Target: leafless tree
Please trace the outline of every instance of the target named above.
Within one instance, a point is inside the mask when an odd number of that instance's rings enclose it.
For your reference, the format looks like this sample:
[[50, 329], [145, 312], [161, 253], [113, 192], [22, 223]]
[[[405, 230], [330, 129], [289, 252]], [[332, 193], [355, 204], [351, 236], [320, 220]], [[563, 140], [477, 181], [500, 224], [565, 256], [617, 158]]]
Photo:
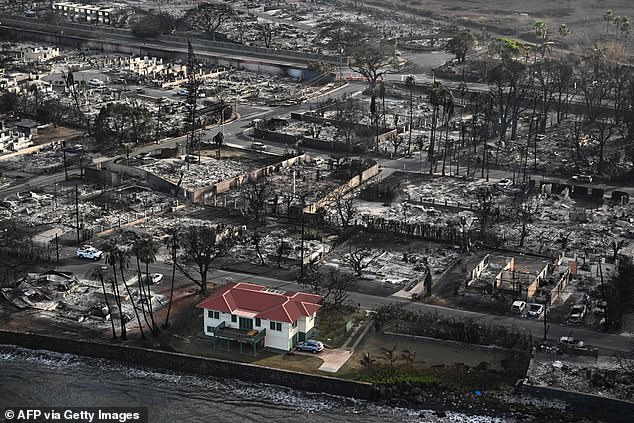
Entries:
[[338, 190], [334, 195], [334, 201], [337, 213], [339, 217], [341, 223], [344, 227], [348, 226], [357, 214], [357, 209], [354, 196], [349, 193], [344, 193]]
[[611, 236], [602, 236], [601, 242], [606, 252], [610, 252], [613, 260], [617, 259], [621, 250], [628, 244], [628, 241], [624, 239], [617, 239]]
[[260, 264], [264, 266], [265, 262], [263, 256], [261, 252], [260, 243], [261, 245], [261, 235], [256, 231], [254, 231], [252, 238], [252, 242], [256, 250], [256, 252], [260, 260]]
[[191, 226], [182, 230], [182, 234], [180, 239], [181, 253], [176, 262], [176, 266], [181, 273], [199, 287], [201, 295], [207, 296], [207, 283], [208, 273], [214, 261], [219, 258], [227, 255], [234, 247], [236, 243], [236, 238], [231, 227], [224, 228], [220, 226], [216, 227], [202, 226]]
[[342, 134], [347, 144], [352, 143], [356, 126], [363, 117], [363, 110], [360, 102], [353, 98], [348, 97], [348, 98], [336, 101], [335, 106], [337, 124], [337, 128], [340, 134]]
[[299, 283], [307, 287], [313, 292], [321, 296], [324, 303], [330, 303], [334, 305], [343, 305], [347, 300], [350, 292], [356, 288], [357, 284], [354, 278], [350, 273], [342, 271], [336, 268], [328, 268], [328, 269], [313, 267], [311, 266], [305, 274], [303, 280]]
[[495, 205], [491, 192], [488, 189], [482, 188], [476, 191], [475, 196], [476, 202], [474, 206], [474, 213], [478, 222], [478, 228], [480, 232], [480, 236], [482, 240], [486, 240], [488, 234], [488, 230], [494, 217]]
[[261, 178], [261, 179], [247, 183], [245, 188], [242, 192], [242, 196], [246, 206], [247, 206], [249, 212], [253, 214], [256, 220], [259, 220], [260, 216], [265, 210], [266, 203], [272, 191], [272, 187], [269, 179], [265, 178]]
[[535, 197], [530, 197], [526, 198], [517, 198], [515, 205], [515, 216], [521, 226], [520, 231], [519, 247], [522, 248], [529, 231], [529, 225], [532, 221], [534, 216], [539, 212], [541, 205], [539, 198]]
[[367, 247], [355, 248], [350, 247], [348, 252], [343, 259], [344, 263], [355, 272], [356, 276], [360, 277], [363, 271], [376, 262], [384, 252], [383, 250], [375, 250]]
[[197, 29], [204, 32], [214, 40], [216, 32], [220, 27], [224, 23], [235, 15], [235, 11], [231, 6], [226, 4], [204, 3], [200, 3], [197, 7], [189, 10], [186, 14], [186, 18], [194, 29]]

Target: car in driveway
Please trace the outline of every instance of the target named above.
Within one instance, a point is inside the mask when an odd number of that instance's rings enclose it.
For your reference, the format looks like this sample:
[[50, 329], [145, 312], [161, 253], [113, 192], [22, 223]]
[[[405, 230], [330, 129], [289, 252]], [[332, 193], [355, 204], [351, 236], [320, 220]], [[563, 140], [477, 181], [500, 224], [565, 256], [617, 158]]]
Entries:
[[324, 346], [322, 342], [314, 340], [307, 340], [309, 341], [300, 342], [296, 345], [296, 349], [299, 351], [303, 351], [308, 352], [317, 353], [323, 350]]
[[570, 314], [567, 320], [567, 323], [572, 324], [580, 324], [582, 323], [586, 313], [586, 306], [581, 304], [575, 304], [571, 309]]
[[498, 181], [497, 184], [500, 187], [508, 187], [512, 185], [512, 181], [506, 178], [505, 178]]
[[266, 145], [260, 142], [253, 142], [251, 148], [255, 150], [263, 151], [266, 150]]
[[594, 180], [593, 179], [592, 175], [587, 175], [579, 174], [581, 175], [576, 175], [572, 176], [572, 180], [579, 182], [583, 182], [590, 183]]
[[185, 89], [181, 89], [176, 92], [176, 95], [181, 96], [188, 96], [189, 94], [189, 90]]
[[527, 313], [528, 317], [537, 318], [541, 316], [544, 311], [544, 305], [535, 303], [531, 303], [528, 307], [528, 311]]
[[144, 275], [142, 276], [142, 280], [144, 284], [156, 284], [160, 283], [163, 279], [164, 275], [160, 273], [151, 273], [148, 275]]
[[512, 304], [511, 308], [511, 312], [515, 313], [516, 314], [523, 314], [524, 310], [525, 310], [527, 305], [526, 302], [522, 301], [514, 301]]
[[76, 250], [76, 256], [82, 258], [90, 259], [95, 261], [100, 259], [103, 257], [104, 253], [96, 248], [92, 246], [88, 245], [84, 245]]
[[559, 339], [560, 344], [565, 345], [571, 347], [583, 348], [585, 344], [584, 343], [584, 342], [580, 340], [570, 336], [563, 336]]

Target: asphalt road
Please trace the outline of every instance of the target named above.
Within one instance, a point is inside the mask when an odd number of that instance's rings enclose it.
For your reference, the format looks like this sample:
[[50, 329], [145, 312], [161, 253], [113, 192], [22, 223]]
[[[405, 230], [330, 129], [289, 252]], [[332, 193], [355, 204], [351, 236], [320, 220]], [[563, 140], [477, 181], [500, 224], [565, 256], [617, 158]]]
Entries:
[[[431, 305], [392, 296], [384, 297], [355, 292], [351, 292], [348, 299], [354, 304], [358, 304], [365, 309], [372, 310], [382, 305], [393, 304], [399, 304], [405, 309], [415, 311], [437, 313], [442, 316], [471, 319], [484, 325], [493, 325], [513, 327], [530, 332], [535, 339], [542, 339], [544, 335], [544, 325], [543, 318], [539, 320], [518, 317], [510, 315], [506, 316], [492, 315]], [[547, 322], [548, 328], [547, 339], [552, 342], [557, 342], [561, 336], [572, 336], [584, 341], [587, 345], [597, 347], [603, 352], [609, 354], [615, 351], [634, 351], [634, 338], [629, 334], [612, 334], [590, 330], [580, 327], [572, 327], [556, 322]], [[223, 284], [229, 282], [241, 282], [254, 283], [277, 289], [291, 291], [301, 291], [306, 289], [296, 283], [257, 275], [214, 269], [210, 273], [208, 279], [209, 283]], [[74, 253], [75, 249], [70, 247], [63, 247], [60, 255], [65, 264], [56, 270], [68, 271], [86, 277], [94, 267], [105, 266], [103, 260], [96, 262], [76, 258]], [[166, 278], [163, 283], [163, 289], [167, 289], [167, 279], [171, 273], [171, 265], [161, 262], [156, 262], [150, 266], [150, 272], [156, 272], [164, 274]]]

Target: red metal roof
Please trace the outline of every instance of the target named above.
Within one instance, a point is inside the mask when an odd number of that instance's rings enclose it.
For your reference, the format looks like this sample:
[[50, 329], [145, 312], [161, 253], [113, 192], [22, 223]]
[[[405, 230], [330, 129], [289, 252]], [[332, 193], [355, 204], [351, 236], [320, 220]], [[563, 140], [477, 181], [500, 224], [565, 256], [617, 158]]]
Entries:
[[244, 283], [229, 283], [216, 291], [195, 307], [230, 313], [240, 310], [256, 313], [254, 317], [281, 322], [292, 323], [302, 316], [306, 317], [310, 316], [320, 308], [321, 297], [318, 295], [300, 292], [282, 292], [259, 285]]

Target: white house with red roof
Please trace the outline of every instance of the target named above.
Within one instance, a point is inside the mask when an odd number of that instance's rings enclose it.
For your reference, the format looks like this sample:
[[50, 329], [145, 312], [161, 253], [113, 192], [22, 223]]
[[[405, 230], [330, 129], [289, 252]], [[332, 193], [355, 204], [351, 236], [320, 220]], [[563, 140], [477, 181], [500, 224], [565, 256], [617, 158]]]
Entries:
[[299, 342], [307, 339], [314, 329], [316, 313], [320, 306], [321, 296], [299, 292], [286, 292], [260, 285], [244, 283], [228, 283], [196, 306], [204, 310], [204, 333], [214, 340], [238, 341], [242, 350], [242, 343], [251, 344], [255, 353], [257, 345], [280, 350], [289, 351]]

